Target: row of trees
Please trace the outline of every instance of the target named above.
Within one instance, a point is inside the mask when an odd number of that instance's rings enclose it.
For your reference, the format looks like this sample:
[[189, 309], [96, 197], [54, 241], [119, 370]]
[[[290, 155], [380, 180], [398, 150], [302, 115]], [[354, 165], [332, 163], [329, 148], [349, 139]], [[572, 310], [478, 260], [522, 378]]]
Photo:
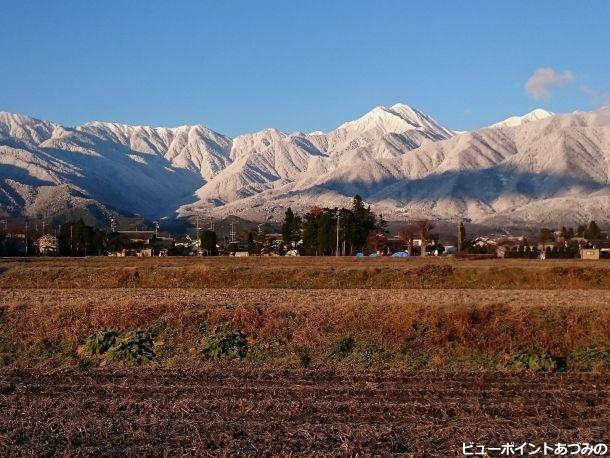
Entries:
[[367, 243], [373, 243], [375, 238], [382, 238], [387, 235], [386, 222], [381, 215], [376, 216], [371, 210], [369, 206], [365, 206], [361, 197], [356, 195], [353, 200], [351, 208], [324, 208], [314, 207], [302, 217], [296, 214], [289, 208], [287, 209], [282, 227], [282, 237], [287, 249], [299, 249], [304, 255], [331, 255], [337, 251], [351, 254], [361, 251]]
[[[58, 240], [58, 255], [63, 256], [98, 256], [106, 254], [110, 252], [120, 252], [123, 250], [138, 250], [144, 248], [144, 243], [139, 241], [132, 241], [127, 235], [116, 232], [107, 233], [100, 229], [94, 228], [85, 224], [81, 218], [64, 224], [60, 228], [57, 236]], [[154, 235], [149, 246], [154, 247]], [[172, 247], [170, 254], [174, 254], [175, 247]]]
[[596, 241], [603, 238], [603, 233], [595, 221], [591, 221], [587, 224], [579, 225], [575, 231], [572, 227], [568, 228], [564, 226], [560, 229], [558, 235], [556, 235], [556, 231], [548, 228], [541, 228], [539, 235], [539, 241], [544, 244], [550, 242], [561, 242], [568, 241], [576, 237], [581, 237], [591, 241]]
[[103, 230], [94, 228], [85, 224], [81, 218], [77, 220], [68, 222], [62, 225], [57, 236], [58, 240], [58, 250], [60, 255], [67, 256], [76, 256], [99, 255], [107, 253], [108, 249], [108, 239], [107, 235]]
[[[304, 255], [330, 255], [337, 252], [351, 255], [364, 250], [370, 252], [384, 252], [388, 247], [388, 237], [387, 222], [381, 214], [375, 215], [371, 210], [370, 206], [366, 206], [360, 196], [356, 195], [353, 199], [351, 208], [324, 208], [314, 207], [302, 217], [296, 214], [288, 207], [282, 227], [282, 238], [288, 249], [293, 248], [299, 249]], [[423, 220], [405, 225], [399, 232], [399, 239], [404, 243], [404, 247], [412, 254], [421, 249], [415, 247], [415, 240], [421, 240], [420, 244], [425, 248], [434, 237], [433, 231], [436, 226], [431, 221]]]
[[[559, 246], [548, 246], [544, 249], [545, 259], [572, 259], [578, 257], [580, 249], [579, 243], [574, 242], [568, 243], [570, 244]], [[542, 250], [526, 245], [520, 245], [512, 247], [506, 251], [504, 257], [507, 258], [515, 258], [536, 259], [540, 257]]]

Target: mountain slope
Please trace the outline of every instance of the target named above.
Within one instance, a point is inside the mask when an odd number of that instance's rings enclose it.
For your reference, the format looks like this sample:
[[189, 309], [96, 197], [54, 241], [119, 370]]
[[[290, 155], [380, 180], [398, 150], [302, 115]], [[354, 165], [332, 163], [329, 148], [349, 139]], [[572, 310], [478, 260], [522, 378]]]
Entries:
[[426, 142], [415, 148], [397, 148], [400, 154], [380, 155], [377, 148], [389, 139], [386, 135], [370, 146], [335, 154], [313, 173], [304, 173], [296, 180], [220, 207], [219, 211], [260, 218], [279, 213], [287, 206], [306, 209], [314, 205], [348, 205], [351, 195], [358, 193], [390, 217], [466, 218], [503, 225], [513, 219], [532, 222], [581, 221], [593, 217], [601, 221], [610, 221], [610, 109], [596, 112], [547, 117], [512, 127], [502, 126], [463, 134], [438, 142]]
[[96, 122], [74, 128], [65, 128], [56, 124], [18, 115], [0, 113], [0, 203], [8, 214], [23, 214], [31, 216], [60, 213], [74, 206], [95, 202], [105, 207], [127, 212], [135, 212], [151, 217], [172, 213], [178, 205], [194, 199], [194, 191], [229, 163], [230, 139], [200, 126], [170, 129], [162, 128], [136, 127]]
[[522, 116], [513, 116], [492, 125], [489, 127], [515, 127], [526, 123], [543, 119], [556, 115], [554, 113], [541, 109], [536, 109]]
[[422, 112], [398, 103], [390, 107], [377, 107], [356, 120], [344, 123], [330, 132], [284, 133], [272, 128], [231, 139], [202, 126], [154, 127], [95, 122], [71, 128], [25, 116], [0, 112], [0, 212], [5, 215], [45, 216], [69, 213], [85, 207], [104, 216], [114, 211], [137, 213], [150, 218], [205, 212], [216, 216], [237, 215], [249, 219], [280, 219], [287, 205], [304, 212], [312, 206], [346, 206], [356, 193], [392, 219], [421, 217], [447, 219], [469, 218], [475, 221], [500, 225], [516, 221], [522, 223], [548, 221], [579, 222], [590, 218], [610, 222], [610, 107], [593, 112], [556, 115], [539, 109], [521, 117], [514, 117], [484, 129], [456, 134]]
[[326, 134], [318, 132], [310, 134], [285, 134], [275, 129], [269, 129], [235, 138], [231, 151], [232, 163], [212, 180], [196, 192], [201, 201], [217, 205], [221, 205], [271, 189], [275, 189], [296, 181], [303, 182], [330, 171], [340, 169], [356, 160], [372, 160], [395, 157], [428, 141], [436, 141], [450, 138], [453, 134], [430, 117], [405, 105], [398, 104], [389, 108], [377, 107], [357, 120], [344, 123], [336, 129]]

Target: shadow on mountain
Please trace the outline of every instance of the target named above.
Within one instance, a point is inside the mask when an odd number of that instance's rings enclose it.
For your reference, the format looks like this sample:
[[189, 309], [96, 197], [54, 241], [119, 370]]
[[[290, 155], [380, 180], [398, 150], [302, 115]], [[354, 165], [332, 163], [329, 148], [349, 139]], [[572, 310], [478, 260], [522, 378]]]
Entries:
[[34, 176], [26, 169], [9, 164], [0, 164], [0, 203], [10, 211], [12, 207], [21, 207], [25, 205], [25, 201], [13, 185], [3, 180], [10, 179], [21, 185], [34, 187], [54, 185], [54, 183]]
[[9, 178], [20, 183], [30, 186], [37, 186], [54, 185], [54, 183], [50, 181], [41, 179], [33, 175], [26, 169], [9, 164], [4, 164], [0, 163], [0, 179], [5, 179]]
[[[601, 183], [595, 180], [560, 174], [522, 172], [505, 166], [498, 166], [486, 169], [469, 171], [452, 171], [412, 180], [391, 178], [373, 183], [358, 181], [346, 182], [338, 180], [330, 181], [306, 190], [308, 195], [315, 196], [329, 191], [349, 196], [358, 193], [366, 200], [373, 203], [388, 199], [405, 204], [416, 201], [436, 201], [443, 198], [454, 198], [479, 201], [490, 205], [500, 197], [524, 197], [530, 199], [541, 199], [565, 196], [570, 190], [577, 190], [581, 194], [594, 192], [608, 187], [608, 183]], [[303, 192], [289, 192], [284, 197], [303, 195]]]
[[[80, 132], [82, 147], [90, 150], [85, 153], [68, 151], [58, 148], [50, 147], [42, 148], [43, 152], [54, 160], [64, 162], [69, 167], [66, 172], [57, 172], [62, 181], [81, 187], [89, 193], [89, 197], [117, 209], [130, 212], [137, 212], [150, 217], [157, 217], [167, 212], [173, 212], [178, 206], [194, 201], [194, 192], [206, 182], [199, 174], [193, 171], [172, 166], [163, 156], [156, 154], [147, 154], [134, 151], [121, 144], [105, 140]], [[87, 140], [95, 141], [94, 145], [88, 144]], [[71, 137], [70, 142], [78, 143]]]

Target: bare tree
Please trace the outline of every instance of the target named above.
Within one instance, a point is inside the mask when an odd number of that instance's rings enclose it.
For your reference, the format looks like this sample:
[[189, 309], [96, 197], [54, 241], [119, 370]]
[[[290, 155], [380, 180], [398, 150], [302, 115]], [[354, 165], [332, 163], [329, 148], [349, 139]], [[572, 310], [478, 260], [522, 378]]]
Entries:
[[417, 228], [419, 237], [420, 237], [422, 245], [421, 253], [422, 257], [426, 255], [426, 247], [430, 238], [431, 232], [435, 227], [435, 225], [432, 221], [426, 220], [420, 220], [415, 223]]
[[419, 232], [417, 226], [414, 224], [407, 224], [400, 229], [398, 235], [401, 241], [406, 244], [410, 256], [413, 254], [414, 239], [418, 236]]

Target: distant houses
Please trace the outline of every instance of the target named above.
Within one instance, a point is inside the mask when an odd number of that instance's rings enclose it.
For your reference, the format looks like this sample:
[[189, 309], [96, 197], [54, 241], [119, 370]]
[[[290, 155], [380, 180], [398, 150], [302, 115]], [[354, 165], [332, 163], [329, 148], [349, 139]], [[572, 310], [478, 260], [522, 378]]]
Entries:
[[58, 240], [56, 236], [51, 234], [46, 234], [36, 240], [37, 254], [44, 256], [50, 256], [58, 254]]
[[148, 257], [155, 256], [168, 256], [175, 247], [175, 240], [170, 236], [160, 236], [154, 231], [116, 231], [109, 236], [109, 242], [110, 248], [108, 252], [109, 256], [123, 257], [128, 256]]

